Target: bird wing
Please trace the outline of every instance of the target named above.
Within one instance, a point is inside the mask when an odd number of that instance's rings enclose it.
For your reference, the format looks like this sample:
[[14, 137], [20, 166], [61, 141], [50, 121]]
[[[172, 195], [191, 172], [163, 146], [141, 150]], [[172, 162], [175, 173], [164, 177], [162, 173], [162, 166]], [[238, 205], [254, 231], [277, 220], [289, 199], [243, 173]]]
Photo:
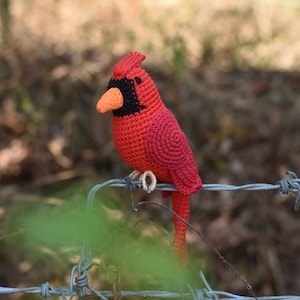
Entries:
[[149, 126], [145, 138], [145, 146], [147, 155], [152, 162], [159, 167], [168, 170], [171, 176], [174, 185], [179, 191], [187, 195], [195, 193], [201, 186], [201, 181], [194, 158], [186, 137], [172, 113], [168, 109], [164, 109], [155, 116]]

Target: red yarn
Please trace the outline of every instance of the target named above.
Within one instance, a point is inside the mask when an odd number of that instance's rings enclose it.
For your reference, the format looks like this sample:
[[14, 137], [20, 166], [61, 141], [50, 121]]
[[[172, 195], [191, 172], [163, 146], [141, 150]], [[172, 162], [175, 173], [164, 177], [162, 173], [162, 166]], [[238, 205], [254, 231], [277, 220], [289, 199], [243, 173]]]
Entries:
[[[182, 194], [189, 195], [195, 193], [201, 186], [201, 182], [193, 155], [186, 138], [179, 125], [173, 115], [168, 109], [164, 109], [153, 117], [152, 121], [148, 128], [146, 135], [145, 144], [147, 155], [153, 163], [160, 168], [168, 170], [171, 178], [171, 181]], [[169, 178], [158, 179], [168, 182]]]
[[[123, 95], [124, 101], [123, 107], [117, 110], [113, 111], [112, 123], [113, 139], [117, 150], [124, 161], [134, 169], [143, 172], [150, 170], [154, 173], [159, 181], [170, 183], [174, 184], [179, 192], [170, 192], [172, 198], [173, 210], [185, 220], [188, 221], [189, 211], [189, 200], [188, 196], [194, 193], [201, 188], [202, 184], [193, 155], [186, 138], [179, 125], [171, 112], [165, 106], [154, 83], [146, 71], [140, 68], [140, 64], [146, 58], [143, 54], [136, 52], [131, 52], [115, 65], [114, 69], [114, 73], [108, 88], [115, 87], [119, 87]], [[175, 231], [174, 246], [176, 256], [181, 266], [187, 264], [187, 254], [185, 238], [187, 226], [175, 217], [174, 218]], [[164, 196], [170, 193], [163, 193]], [[121, 87], [126, 85], [126, 89]], [[132, 91], [128, 90], [131, 86]]]
[[[175, 254], [178, 261], [181, 266], [185, 266], [188, 262], [188, 256], [186, 242], [186, 235], [187, 227], [177, 216], [173, 216], [173, 220], [175, 228], [175, 237], [173, 243]], [[189, 198], [181, 193], [179, 192], [172, 192], [172, 209], [184, 220], [188, 222], [190, 209], [189, 204]]]
[[120, 62], [115, 65], [113, 70], [113, 74], [115, 78], [119, 77], [123, 77], [126, 76], [129, 71], [133, 68], [138, 68], [143, 60], [146, 58], [145, 55], [142, 54], [138, 52], [130, 52], [128, 55], [123, 58]]

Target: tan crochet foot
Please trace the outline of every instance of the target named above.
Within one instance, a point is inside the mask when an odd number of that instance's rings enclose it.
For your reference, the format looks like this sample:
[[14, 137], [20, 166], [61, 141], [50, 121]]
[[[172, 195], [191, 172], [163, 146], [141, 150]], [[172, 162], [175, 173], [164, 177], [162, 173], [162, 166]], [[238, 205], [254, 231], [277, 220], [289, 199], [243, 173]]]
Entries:
[[[142, 173], [139, 171], [135, 170], [129, 174], [129, 177], [133, 179], [137, 179], [137, 178], [142, 182], [142, 186], [143, 190], [149, 193], [151, 193], [156, 187], [157, 181], [156, 177], [153, 172], [149, 170]], [[150, 183], [148, 186], [147, 182], [147, 178], [150, 179]]]
[[137, 179], [140, 178], [140, 177], [142, 173], [139, 171], [135, 170], [133, 171], [127, 176], [133, 179]]
[[[151, 193], [156, 187], [157, 181], [156, 177], [152, 171], [148, 170], [141, 174], [139, 179], [141, 180], [142, 184], [143, 190], [149, 193]], [[147, 178], [151, 179], [150, 180], [150, 184], [148, 186], [147, 183]]]

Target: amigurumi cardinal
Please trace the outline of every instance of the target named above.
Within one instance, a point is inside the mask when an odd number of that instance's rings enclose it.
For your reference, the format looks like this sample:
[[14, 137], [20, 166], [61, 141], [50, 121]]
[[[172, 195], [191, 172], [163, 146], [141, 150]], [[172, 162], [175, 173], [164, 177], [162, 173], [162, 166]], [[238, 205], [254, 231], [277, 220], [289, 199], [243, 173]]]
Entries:
[[[124, 161], [135, 170], [131, 175], [135, 177], [141, 174], [144, 189], [149, 189], [144, 178], [149, 177], [152, 181], [150, 191], [154, 189], [156, 184], [156, 177], [160, 182], [172, 183], [178, 191], [162, 194], [167, 197], [171, 193], [173, 210], [182, 218], [187, 221], [189, 217], [189, 197], [201, 188], [202, 184], [193, 155], [186, 138], [179, 125], [170, 110], [166, 108], [153, 81], [147, 73], [139, 66], [145, 58], [143, 54], [136, 52], [131, 52], [114, 66], [113, 73], [106, 92], [98, 101], [97, 110], [102, 113], [112, 110], [112, 130], [115, 147]], [[173, 245], [178, 262], [182, 266], [186, 265], [188, 260], [185, 236], [188, 227], [174, 215], [175, 234]]]

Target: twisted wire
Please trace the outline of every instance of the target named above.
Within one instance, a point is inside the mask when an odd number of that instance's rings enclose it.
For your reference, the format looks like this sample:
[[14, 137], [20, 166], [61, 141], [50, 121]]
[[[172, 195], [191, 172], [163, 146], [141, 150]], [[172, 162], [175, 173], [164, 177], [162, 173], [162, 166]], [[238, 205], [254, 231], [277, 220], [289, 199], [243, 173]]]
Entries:
[[[70, 281], [69, 288], [54, 288], [47, 282], [43, 283], [40, 287], [14, 288], [8, 287], [0, 287], [0, 295], [4, 295], [21, 293], [36, 294], [40, 294], [42, 300], [54, 296], [59, 296], [64, 300], [69, 296], [79, 296], [79, 298], [93, 295], [103, 300], [107, 299], [114, 296], [112, 291], [98, 291], [89, 284], [87, 272], [93, 264], [92, 251], [84, 241], [83, 243], [78, 264], [73, 267], [70, 274]], [[211, 288], [202, 272], [199, 275], [201, 280], [204, 285], [204, 289], [195, 289], [189, 288], [190, 293], [180, 293], [169, 291], [157, 291], [153, 290], [135, 291], [120, 291], [121, 297], [128, 297], [137, 296], [157, 298], [205, 300], [215, 300], [219, 299], [228, 300], [236, 299], [243, 300], [251, 300], [255, 299], [262, 300], [300, 300], [300, 296], [294, 296], [290, 295], [284, 296], [270, 296], [256, 297], [242, 296], [222, 291], [215, 291]], [[225, 184], [203, 184], [202, 190], [207, 191], [235, 191], [239, 190], [254, 191], [261, 191], [274, 190], [278, 191], [280, 198], [284, 200], [284, 195], [291, 193], [295, 194], [295, 210], [298, 210], [300, 205], [300, 180], [294, 172], [288, 170], [287, 174], [292, 178], [284, 178], [278, 181], [274, 184], [261, 183], [247, 184], [238, 186]], [[100, 189], [108, 186], [113, 187], [126, 188], [131, 191], [135, 190], [142, 189], [142, 185], [141, 181], [126, 177], [122, 179], [112, 179], [96, 185], [90, 191], [87, 198], [87, 210], [92, 208], [95, 195]], [[173, 184], [158, 183], [155, 189], [161, 191], [177, 191]]]
[[[121, 297], [127, 297], [138, 296], [142, 297], [182, 299], [211, 300], [221, 299], [224, 300], [231, 300], [235, 299], [242, 300], [252, 300], [256, 299], [253, 297], [237, 295], [232, 293], [221, 291], [215, 291], [210, 288], [205, 287], [204, 289], [193, 289], [188, 293], [181, 293], [170, 291], [143, 290], [139, 291], [120, 291]], [[21, 293], [38, 294], [42, 296], [43, 290], [45, 284], [41, 285], [43, 286], [37, 287], [18, 288], [4, 287], [0, 287], [0, 295], [5, 295]], [[49, 289], [43, 297], [61, 296], [63, 300], [67, 299], [66, 297], [79, 295], [77, 293], [69, 289], [63, 288], [55, 288], [50, 285], [46, 289]], [[103, 297], [109, 298], [113, 297], [113, 291], [101, 291], [94, 289], [86, 290], [81, 297], [84, 297], [93, 295], [101, 298], [99, 295]], [[286, 295], [284, 296], [265, 296], [257, 297], [258, 300], [300, 300], [300, 296], [292, 295]]]
[[[249, 191], [266, 191], [277, 190], [281, 199], [284, 200], [284, 195], [291, 193], [296, 194], [294, 210], [299, 210], [300, 200], [300, 180], [294, 172], [288, 170], [287, 175], [292, 176], [292, 178], [284, 178], [278, 181], [274, 184], [262, 183], [254, 183], [241, 185], [219, 184], [203, 184], [201, 190], [204, 191], [236, 191], [240, 190]], [[135, 180], [129, 177], [126, 177], [122, 179], [112, 179], [96, 185], [91, 189], [88, 195], [87, 206], [89, 208], [91, 208], [93, 203], [94, 197], [97, 191], [107, 186], [121, 188], [125, 188], [131, 191], [136, 190], [143, 189], [142, 184], [140, 180]], [[172, 184], [164, 183], [157, 183], [155, 190], [162, 191], [176, 191], [176, 187]]]

